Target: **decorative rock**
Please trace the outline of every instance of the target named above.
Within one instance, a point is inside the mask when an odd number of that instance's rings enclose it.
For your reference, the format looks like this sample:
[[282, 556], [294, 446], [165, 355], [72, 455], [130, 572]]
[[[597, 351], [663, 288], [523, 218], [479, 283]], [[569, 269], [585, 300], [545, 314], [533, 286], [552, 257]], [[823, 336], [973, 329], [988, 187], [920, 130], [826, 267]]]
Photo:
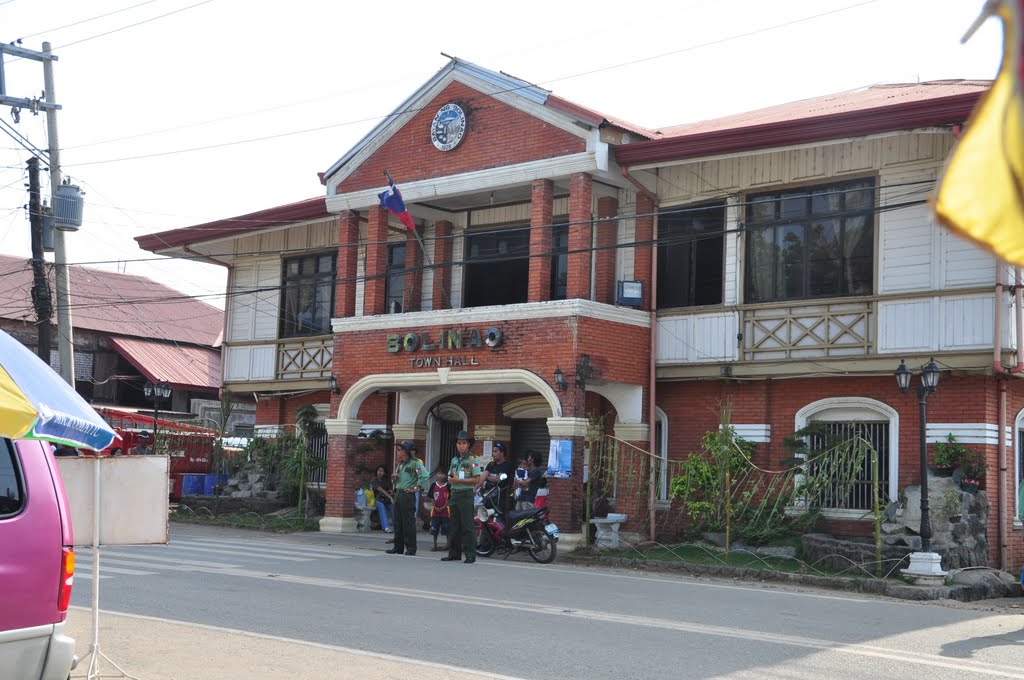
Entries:
[[243, 490], [239, 491], [235, 491], [230, 495], [234, 498], [248, 498], [252, 497], [252, 492], [247, 490]]
[[259, 493], [264, 491], [265, 485], [261, 482], [253, 482], [251, 486], [251, 490], [255, 493]]

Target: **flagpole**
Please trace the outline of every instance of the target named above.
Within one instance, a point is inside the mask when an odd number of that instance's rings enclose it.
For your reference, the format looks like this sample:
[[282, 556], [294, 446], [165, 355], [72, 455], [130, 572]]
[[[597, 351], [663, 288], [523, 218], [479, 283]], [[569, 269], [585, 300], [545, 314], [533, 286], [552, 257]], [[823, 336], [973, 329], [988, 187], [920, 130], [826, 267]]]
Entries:
[[[435, 266], [426, 250], [425, 245], [419, 232], [417, 229], [412, 229], [414, 235], [421, 249], [422, 255], [430, 270], [433, 278], [433, 282], [442, 292], [442, 299], [447, 300], [447, 304], [451, 305], [451, 301], [443, 285], [437, 275]], [[390, 187], [394, 187], [394, 181], [389, 173], [385, 168], [384, 173]]]

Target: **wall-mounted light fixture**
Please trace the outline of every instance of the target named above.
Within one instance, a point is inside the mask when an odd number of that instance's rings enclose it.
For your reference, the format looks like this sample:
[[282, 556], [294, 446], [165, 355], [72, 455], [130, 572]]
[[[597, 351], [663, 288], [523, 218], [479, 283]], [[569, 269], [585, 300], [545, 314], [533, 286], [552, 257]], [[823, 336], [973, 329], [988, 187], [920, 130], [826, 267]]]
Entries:
[[557, 387], [564, 392], [568, 389], [568, 384], [559, 366], [555, 368], [554, 375], [554, 382]]
[[341, 393], [341, 389], [339, 387], [335, 376], [332, 373], [328, 378], [328, 386], [332, 394], [336, 395]]

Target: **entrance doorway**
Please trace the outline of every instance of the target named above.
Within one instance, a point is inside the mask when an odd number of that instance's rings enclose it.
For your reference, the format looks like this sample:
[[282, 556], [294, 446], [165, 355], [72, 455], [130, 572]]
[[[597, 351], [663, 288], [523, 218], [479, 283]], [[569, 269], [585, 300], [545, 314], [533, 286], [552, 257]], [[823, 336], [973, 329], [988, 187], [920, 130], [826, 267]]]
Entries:
[[546, 461], [550, 443], [550, 437], [545, 418], [538, 419], [516, 419], [512, 420], [510, 451], [513, 463], [525, 458], [527, 451], [533, 450], [541, 455], [541, 460]]

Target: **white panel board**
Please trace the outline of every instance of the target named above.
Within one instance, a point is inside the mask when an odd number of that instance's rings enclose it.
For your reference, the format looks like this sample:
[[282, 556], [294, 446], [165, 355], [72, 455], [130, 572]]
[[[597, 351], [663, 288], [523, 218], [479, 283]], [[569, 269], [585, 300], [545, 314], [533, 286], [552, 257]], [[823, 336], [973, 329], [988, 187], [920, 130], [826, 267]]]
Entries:
[[99, 541], [101, 546], [164, 544], [168, 543], [168, 508], [169, 458], [165, 455], [144, 456], [93, 457], [85, 456], [56, 458], [68, 497], [76, 546], [88, 546], [93, 545], [95, 497], [95, 472], [98, 464], [100, 477], [99, 502]]
[[236, 347], [230, 346], [225, 348], [224, 357], [224, 381], [247, 380], [250, 378], [249, 372], [251, 348], [247, 346]]
[[254, 380], [270, 380], [275, 378], [276, 345], [262, 345], [258, 346], [251, 346], [249, 373], [249, 379]]
[[879, 215], [880, 237], [879, 289], [881, 293], [933, 290], [933, 240], [936, 228], [930, 217], [928, 205], [918, 205], [891, 211], [884, 211]]
[[994, 320], [994, 298], [990, 293], [977, 295], [949, 297], [941, 299], [942, 321], [943, 332], [940, 350], [955, 350], [989, 348], [993, 346]]
[[703, 363], [736, 360], [738, 350], [736, 340], [738, 325], [738, 312], [719, 312], [708, 314], [682, 315], [659, 318], [657, 326], [657, 362], [669, 364], [676, 363]]
[[935, 300], [931, 298], [925, 298], [888, 302], [880, 302], [878, 306], [878, 353], [889, 353], [915, 351], [932, 351], [937, 349], [937, 317]]

